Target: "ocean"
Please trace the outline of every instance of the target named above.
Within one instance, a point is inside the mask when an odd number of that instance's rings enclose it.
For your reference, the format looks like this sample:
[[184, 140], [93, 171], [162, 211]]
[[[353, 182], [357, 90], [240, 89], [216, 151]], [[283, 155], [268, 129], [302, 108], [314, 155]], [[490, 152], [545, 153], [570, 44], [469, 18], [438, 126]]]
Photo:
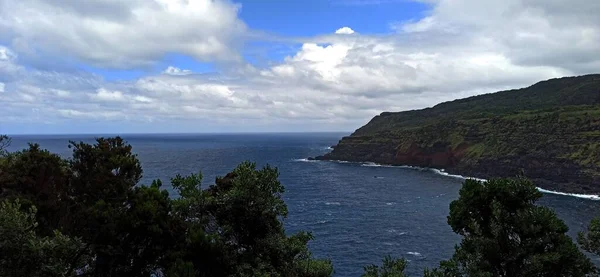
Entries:
[[[279, 134], [181, 134], [121, 135], [132, 145], [140, 160], [144, 171], [142, 184], [150, 184], [153, 179], [161, 179], [168, 190], [169, 179], [177, 174], [203, 173], [205, 186], [212, 184], [217, 176], [223, 176], [241, 162], [247, 160], [256, 162], [260, 166], [267, 164], [278, 167], [281, 181], [286, 189], [284, 196], [290, 213], [285, 221], [286, 231], [291, 234], [302, 230], [312, 232], [315, 238], [309, 245], [314, 255], [319, 258], [327, 258], [333, 261], [336, 276], [360, 276], [364, 266], [373, 263], [380, 264], [383, 256], [404, 257], [409, 261], [408, 273], [412, 276], [421, 275], [424, 268], [437, 266], [440, 260], [449, 258], [460, 239], [446, 223], [450, 202], [456, 199], [463, 179], [455, 176], [448, 176], [432, 170], [381, 166], [369, 163], [354, 163], [311, 161], [305, 159], [326, 153], [346, 133], [283, 133]], [[545, 194], [538, 204], [553, 208], [570, 228], [569, 234], [573, 236], [584, 228], [594, 216], [600, 216], [600, 201], [555, 194]], [[48, 135], [44, 136], [13, 136], [10, 151], [26, 148], [28, 142], [38, 143], [44, 148], [66, 157], [70, 157], [71, 151], [67, 146], [69, 140], [93, 142], [94, 135]], [[592, 257], [598, 265], [598, 258]]]

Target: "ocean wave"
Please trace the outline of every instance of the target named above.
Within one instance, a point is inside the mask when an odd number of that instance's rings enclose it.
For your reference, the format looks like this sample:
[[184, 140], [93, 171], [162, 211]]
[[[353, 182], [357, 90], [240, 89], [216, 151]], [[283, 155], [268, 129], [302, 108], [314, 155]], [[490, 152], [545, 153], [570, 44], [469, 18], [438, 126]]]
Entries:
[[569, 196], [587, 199], [594, 200], [600, 200], [600, 196], [598, 195], [577, 194], [571, 193], [566, 193], [562, 192], [554, 191], [543, 189], [538, 187], [537, 189], [541, 192], [549, 194], [553, 194], [560, 195]]
[[341, 205], [341, 203], [339, 202], [325, 202], [325, 205]]
[[405, 254], [416, 256], [421, 256], [421, 253], [417, 252], [408, 252]]
[[395, 166], [389, 165], [380, 164], [371, 162], [367, 162], [365, 163], [360, 163], [360, 166], [367, 167], [393, 167]]
[[298, 162], [319, 162], [316, 160], [311, 160], [307, 158], [303, 158], [299, 159], [294, 159], [291, 161]]
[[385, 230], [389, 233], [392, 233], [397, 235], [400, 236], [407, 234], [407, 232], [399, 232], [398, 230], [394, 229], [389, 229]]
[[[404, 165], [390, 165], [382, 164], [371, 162], [354, 162], [339, 160], [326, 160], [329, 162], [341, 163], [346, 164], [350, 163], [354, 164], [358, 164], [365, 167], [380, 167], [399, 168], [419, 170], [427, 170], [439, 175], [459, 179], [466, 180], [470, 179], [482, 182], [488, 181], [486, 179], [478, 178], [447, 173], [442, 169], [428, 168], [412, 166]], [[569, 193], [562, 192], [543, 189], [539, 187], [535, 187], [542, 193], [574, 197], [596, 201], [600, 200], [600, 195]], [[298, 159], [294, 161], [311, 162], [318, 162], [318, 160]]]
[[386, 205], [391, 206], [392, 205], [396, 203], [394, 202], [387, 202]]

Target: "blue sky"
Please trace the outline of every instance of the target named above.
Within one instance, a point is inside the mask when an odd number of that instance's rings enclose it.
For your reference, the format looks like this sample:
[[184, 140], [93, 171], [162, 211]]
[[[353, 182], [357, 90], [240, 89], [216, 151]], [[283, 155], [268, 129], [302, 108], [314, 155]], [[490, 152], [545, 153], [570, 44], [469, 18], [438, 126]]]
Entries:
[[[234, 2], [240, 5], [239, 18], [245, 22], [249, 28], [277, 36], [289, 38], [310, 37], [327, 34], [344, 26], [350, 26], [357, 32], [368, 34], [388, 34], [394, 32], [389, 26], [394, 23], [420, 19], [426, 14], [428, 4], [403, 0], [380, 1], [376, 0], [368, 1], [353, 1], [309, 0], [305, 1], [293, 0], [246, 0]], [[130, 70], [107, 69], [88, 66], [80, 63], [80, 69], [98, 74], [109, 80], [129, 80], [138, 78], [147, 74], [154, 74], [159, 73], [167, 67], [171, 65], [201, 73], [218, 71], [214, 63], [197, 61], [192, 57], [176, 53], [168, 53], [154, 66], [146, 68]], [[276, 42], [252, 41], [247, 43], [241, 53], [247, 62], [260, 66], [264, 65], [270, 62], [279, 62], [289, 55], [293, 55], [302, 43], [282, 45]]]
[[0, 133], [16, 134], [57, 133], [156, 133], [225, 132], [352, 131], [383, 111], [398, 111], [429, 107], [443, 101], [527, 85], [548, 78], [597, 72], [600, 67], [600, 24], [597, 20], [600, 4], [592, 0], [557, 1], [495, 0], [311, 0], [302, 1], [248, 0], [243, 1], [197, 0], [68, 1], [34, 0], [2, 0], [0, 4], [0, 79]]

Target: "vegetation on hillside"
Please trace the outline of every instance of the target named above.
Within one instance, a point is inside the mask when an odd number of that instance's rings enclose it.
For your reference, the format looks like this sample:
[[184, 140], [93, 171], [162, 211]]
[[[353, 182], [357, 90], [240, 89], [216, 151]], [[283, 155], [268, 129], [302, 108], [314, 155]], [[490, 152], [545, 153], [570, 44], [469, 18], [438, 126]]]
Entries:
[[427, 167], [443, 168], [454, 173], [481, 178], [508, 177], [522, 173], [542, 187], [555, 190], [583, 193], [600, 193], [600, 75], [581, 76], [547, 80], [523, 89], [504, 91], [447, 102], [428, 109], [394, 113], [387, 112], [373, 118], [369, 123], [355, 131], [352, 135], [341, 140], [331, 153], [321, 158], [337, 160], [368, 161], [393, 164], [403, 164]]
[[[139, 162], [130, 145], [118, 138], [99, 138], [94, 145], [72, 142], [73, 157], [66, 160], [33, 144], [19, 152], [3, 153], [0, 159], [0, 276], [157, 276], [180, 277], [203, 276], [255, 276], [310, 277], [333, 276], [333, 266], [330, 261], [314, 259], [306, 246], [312, 235], [304, 232], [286, 236], [283, 225], [288, 210], [281, 196], [285, 189], [278, 180], [278, 170], [269, 166], [259, 169], [252, 163], [246, 161], [208, 187], [201, 187], [202, 175], [176, 176], [169, 182], [179, 197], [171, 198], [158, 179], [149, 186], [138, 185], [142, 172]], [[453, 256], [438, 267], [424, 272], [427, 277], [451, 276], [591, 276], [597, 270], [566, 234], [568, 228], [550, 209], [534, 205], [541, 195], [529, 179], [496, 179], [485, 182], [469, 180], [464, 183], [458, 199], [452, 202], [448, 222], [454, 231], [463, 237]], [[386, 257], [381, 265], [366, 265], [363, 277], [406, 277], [407, 260]], [[600, 219], [591, 222], [587, 233], [581, 233], [578, 239], [584, 249], [596, 254], [600, 253]]]

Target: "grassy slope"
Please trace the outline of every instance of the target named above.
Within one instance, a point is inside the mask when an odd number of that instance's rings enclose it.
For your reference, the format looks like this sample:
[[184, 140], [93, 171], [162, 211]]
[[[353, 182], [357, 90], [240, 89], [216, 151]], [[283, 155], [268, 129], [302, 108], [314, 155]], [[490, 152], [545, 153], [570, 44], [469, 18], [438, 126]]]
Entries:
[[[559, 183], [578, 182], [576, 191], [600, 191], [596, 184], [600, 179], [600, 127], [600, 75], [581, 76], [547, 80], [523, 89], [504, 91], [447, 102], [428, 109], [394, 113], [384, 112], [340, 142], [329, 158], [348, 157], [355, 153], [353, 160], [369, 159], [373, 161], [390, 162], [389, 154], [379, 159], [383, 154], [365, 155], [366, 149], [393, 143], [392, 151], [403, 153], [416, 146], [424, 152], [447, 151], [460, 151], [460, 162], [452, 166], [460, 173], [471, 173], [487, 177], [491, 175], [513, 175], [520, 170], [527, 169], [534, 178], [542, 179], [547, 175], [559, 184], [548, 185], [552, 188], [562, 189]], [[548, 172], [557, 168], [561, 173]], [[569, 170], [560, 171], [563, 166]]]

